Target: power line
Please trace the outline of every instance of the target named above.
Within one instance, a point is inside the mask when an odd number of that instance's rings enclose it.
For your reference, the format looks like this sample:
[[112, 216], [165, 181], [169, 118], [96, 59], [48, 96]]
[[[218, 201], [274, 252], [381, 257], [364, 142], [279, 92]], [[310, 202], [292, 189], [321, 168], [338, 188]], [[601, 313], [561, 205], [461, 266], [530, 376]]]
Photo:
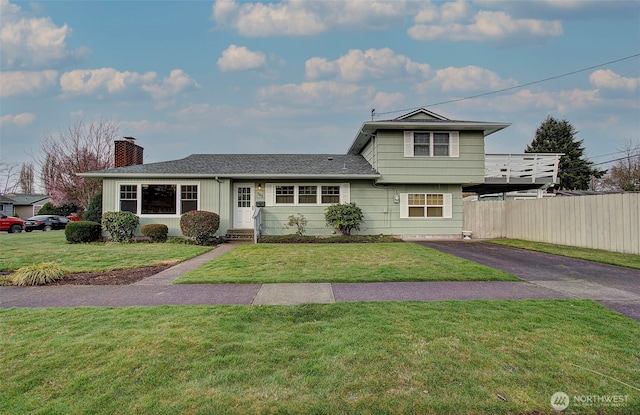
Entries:
[[493, 91], [483, 93], [467, 97], [448, 100], [426, 105], [421, 107], [417, 107], [378, 113], [374, 113], [375, 116], [411, 111], [422, 108], [426, 108], [436, 106], [472, 99], [521, 88], [553, 80], [572, 75], [608, 65], [634, 58], [640, 56], [640, 53], [639, 53], [611, 61], [588, 67], [558, 75], [527, 83]]

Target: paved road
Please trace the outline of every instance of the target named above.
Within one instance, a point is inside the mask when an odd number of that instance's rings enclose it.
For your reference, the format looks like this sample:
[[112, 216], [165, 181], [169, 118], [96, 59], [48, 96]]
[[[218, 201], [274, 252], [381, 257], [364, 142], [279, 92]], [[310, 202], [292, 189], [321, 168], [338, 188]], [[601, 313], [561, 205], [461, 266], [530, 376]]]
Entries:
[[640, 322], [640, 271], [631, 269], [565, 257], [530, 251], [488, 243], [471, 241], [473, 242], [420, 242], [421, 245], [505, 271], [537, 286], [544, 287], [574, 298], [582, 298], [593, 299]]

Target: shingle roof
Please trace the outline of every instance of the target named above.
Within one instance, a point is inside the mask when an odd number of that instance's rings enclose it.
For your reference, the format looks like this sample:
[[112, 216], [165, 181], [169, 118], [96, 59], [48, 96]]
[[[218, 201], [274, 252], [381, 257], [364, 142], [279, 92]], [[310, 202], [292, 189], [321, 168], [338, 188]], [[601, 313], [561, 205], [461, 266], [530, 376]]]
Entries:
[[171, 161], [130, 166], [110, 169], [95, 172], [81, 173], [85, 177], [114, 177], [135, 176], [148, 177], [152, 176], [229, 177], [292, 177], [357, 177], [368, 178], [375, 177], [379, 175], [361, 155], [327, 154], [195, 154], [183, 159]]
[[32, 205], [36, 203], [50, 198], [48, 195], [40, 194], [15, 194], [5, 194], [4, 196], [12, 201], [14, 205]]

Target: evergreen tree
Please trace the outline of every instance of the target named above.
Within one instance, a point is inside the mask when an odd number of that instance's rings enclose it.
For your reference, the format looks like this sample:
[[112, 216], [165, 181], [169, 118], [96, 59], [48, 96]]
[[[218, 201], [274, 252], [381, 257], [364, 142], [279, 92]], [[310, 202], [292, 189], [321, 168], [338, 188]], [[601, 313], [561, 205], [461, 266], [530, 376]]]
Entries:
[[102, 193], [98, 193], [92, 197], [88, 206], [83, 216], [84, 220], [96, 222], [101, 224], [102, 216]]
[[540, 125], [536, 131], [535, 137], [531, 144], [526, 147], [525, 152], [546, 153], [564, 153], [560, 160], [559, 173], [559, 188], [573, 190], [585, 190], [589, 189], [590, 182], [592, 177], [601, 178], [606, 172], [606, 170], [600, 170], [592, 167], [593, 163], [584, 158], [583, 140], [579, 140], [575, 137], [577, 132], [573, 126], [566, 120], [557, 120], [549, 115], [546, 120]]

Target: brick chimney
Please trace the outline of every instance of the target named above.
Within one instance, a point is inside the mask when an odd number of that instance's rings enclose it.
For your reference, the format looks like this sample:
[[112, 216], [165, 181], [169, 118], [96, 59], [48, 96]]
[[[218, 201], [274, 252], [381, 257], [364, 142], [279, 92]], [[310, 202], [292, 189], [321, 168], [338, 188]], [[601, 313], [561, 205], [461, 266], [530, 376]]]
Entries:
[[143, 148], [135, 144], [135, 137], [123, 137], [123, 139], [114, 141], [115, 147], [114, 167], [125, 167], [127, 166], [143, 164]]

